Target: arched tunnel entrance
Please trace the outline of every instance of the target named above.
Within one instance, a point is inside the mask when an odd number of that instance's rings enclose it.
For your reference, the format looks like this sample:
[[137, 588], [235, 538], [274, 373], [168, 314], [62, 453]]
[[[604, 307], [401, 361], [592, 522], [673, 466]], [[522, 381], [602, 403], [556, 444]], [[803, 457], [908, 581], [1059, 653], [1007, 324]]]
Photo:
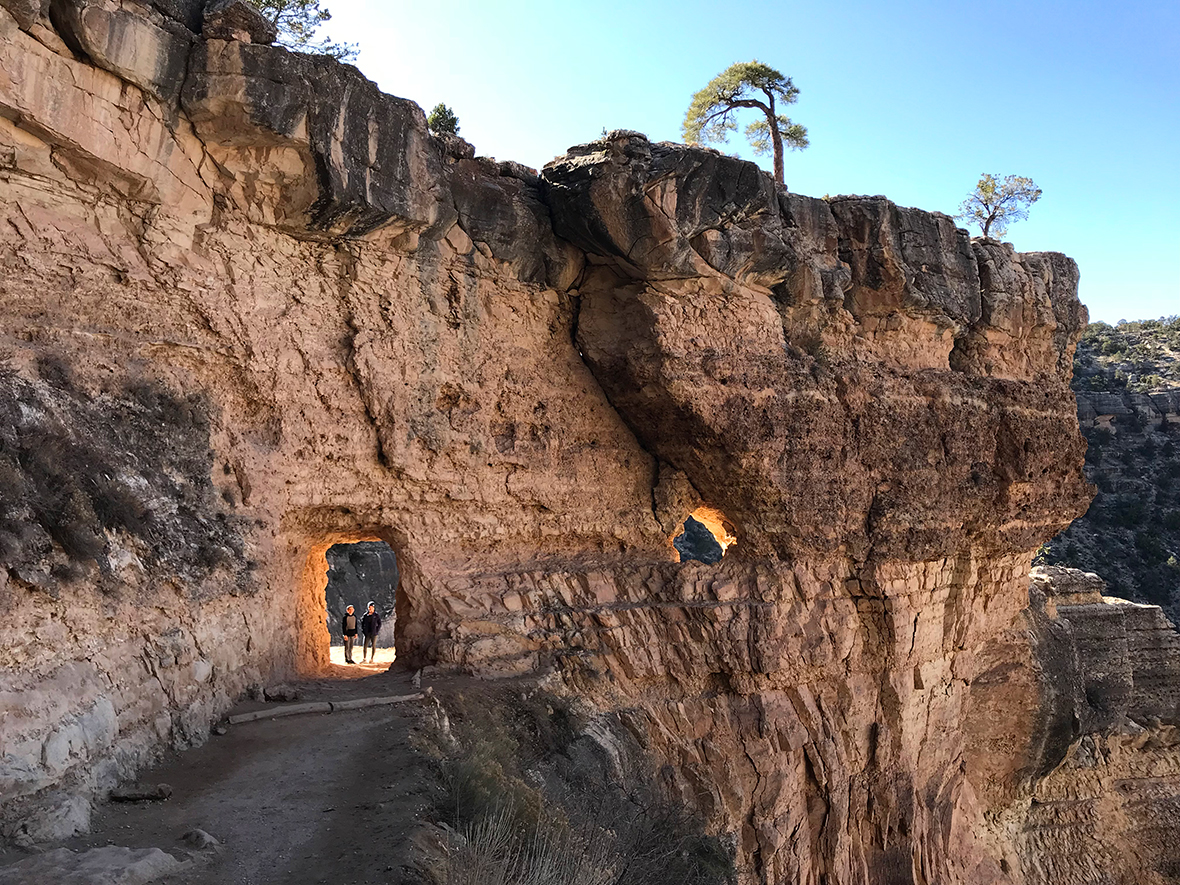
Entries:
[[[363, 665], [364, 671], [373, 672], [386, 669], [398, 658], [398, 638], [406, 624], [398, 622], [399, 609], [406, 610], [404, 583], [409, 564], [384, 533], [341, 533], [318, 538], [305, 553], [297, 599], [295, 671], [307, 676], [348, 676], [346, 669], [361, 671], [363, 659], [371, 657], [372, 663]], [[364, 638], [365, 617], [371, 602], [379, 622], [371, 653], [366, 653]], [[351, 604], [357, 632], [350, 654], [345, 652], [344, 619]], [[356, 665], [345, 663], [350, 656]]]
[[[395, 660], [396, 595], [399, 585], [399, 573], [395, 551], [385, 541], [359, 541], [335, 544], [326, 551], [327, 579], [325, 594], [327, 625], [330, 641], [330, 659], [332, 664], [343, 665], [359, 657], [363, 663], [367, 659], [386, 666]], [[351, 645], [346, 642], [344, 624], [350, 605], [361, 633]]]

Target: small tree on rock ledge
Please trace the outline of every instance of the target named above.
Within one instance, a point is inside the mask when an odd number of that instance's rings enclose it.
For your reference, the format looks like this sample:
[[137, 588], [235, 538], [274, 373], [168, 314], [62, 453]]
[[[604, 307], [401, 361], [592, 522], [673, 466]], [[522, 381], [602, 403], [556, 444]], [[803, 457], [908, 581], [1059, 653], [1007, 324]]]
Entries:
[[1028, 218], [1028, 208], [1040, 198], [1042, 191], [1030, 178], [1009, 175], [1000, 181], [996, 176], [985, 173], [981, 177], [974, 191], [960, 206], [960, 211], [956, 218], [979, 227], [983, 237], [1003, 238], [1009, 224]]
[[774, 178], [779, 185], [784, 185], [783, 157], [784, 145], [796, 149], [803, 149], [809, 145], [806, 128], [779, 112], [779, 107], [796, 102], [799, 91], [790, 78], [770, 67], [756, 60], [732, 65], [694, 94], [682, 125], [683, 138], [690, 143], [725, 142], [737, 125], [733, 117], [735, 112], [744, 108], [757, 109], [761, 117], [746, 127], [745, 134], [756, 154], [773, 153]]
[[341, 44], [325, 39], [315, 40], [316, 31], [331, 18], [330, 12], [320, 6], [320, 0], [248, 0], [277, 28], [279, 44], [293, 50], [310, 53], [328, 55], [342, 62], [352, 62], [356, 60], [357, 48], [355, 44]]
[[441, 101], [431, 111], [427, 117], [427, 123], [430, 130], [437, 135], [458, 135], [459, 131], [458, 119], [452, 110]]

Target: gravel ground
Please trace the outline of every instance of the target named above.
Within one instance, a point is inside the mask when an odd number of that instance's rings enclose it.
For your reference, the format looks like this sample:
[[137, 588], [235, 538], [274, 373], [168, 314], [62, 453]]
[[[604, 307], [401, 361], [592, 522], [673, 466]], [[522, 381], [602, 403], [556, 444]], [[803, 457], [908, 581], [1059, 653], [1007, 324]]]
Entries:
[[[407, 743], [415, 711], [404, 704], [328, 714], [313, 714], [238, 725], [199, 748], [178, 754], [141, 776], [141, 784], [168, 783], [174, 790], [168, 801], [101, 805], [95, 811], [92, 834], [65, 843], [74, 850], [107, 845], [160, 848], [182, 855], [180, 837], [193, 828], [203, 829], [222, 843], [220, 854], [208, 863], [164, 881], [171, 885], [314, 885], [391, 885], [400, 881], [407, 848], [406, 839], [428, 799], [429, 784], [422, 763]], [[332, 677], [298, 684], [301, 702], [411, 693], [410, 675], [403, 672], [384, 672], [387, 664], [336, 666]], [[262, 703], [244, 704], [233, 712], [260, 707]]]

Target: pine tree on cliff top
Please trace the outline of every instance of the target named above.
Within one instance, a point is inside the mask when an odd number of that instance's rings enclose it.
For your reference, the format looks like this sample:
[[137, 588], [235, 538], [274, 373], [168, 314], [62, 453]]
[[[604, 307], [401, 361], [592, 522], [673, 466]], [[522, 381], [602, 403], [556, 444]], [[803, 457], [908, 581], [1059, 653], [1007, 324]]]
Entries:
[[746, 127], [745, 134], [756, 154], [773, 153], [774, 178], [779, 185], [784, 184], [783, 161], [784, 145], [794, 149], [803, 149], [809, 145], [806, 128], [778, 111], [781, 107], [795, 102], [800, 92], [790, 79], [771, 67], [755, 61], [734, 64], [718, 75], [693, 96], [682, 125], [683, 138], [690, 143], [726, 142], [730, 132], [736, 130], [735, 112], [745, 108], [757, 109], [761, 116]]
[[354, 62], [358, 52], [355, 44], [341, 44], [325, 39], [316, 40], [316, 33], [320, 27], [331, 19], [330, 11], [320, 6], [320, 0], [248, 0], [277, 28], [279, 44], [293, 50], [310, 53], [328, 55], [342, 62]]
[[453, 110], [440, 101], [431, 111], [427, 118], [427, 123], [430, 130], [436, 134], [458, 135], [459, 131], [458, 119]]

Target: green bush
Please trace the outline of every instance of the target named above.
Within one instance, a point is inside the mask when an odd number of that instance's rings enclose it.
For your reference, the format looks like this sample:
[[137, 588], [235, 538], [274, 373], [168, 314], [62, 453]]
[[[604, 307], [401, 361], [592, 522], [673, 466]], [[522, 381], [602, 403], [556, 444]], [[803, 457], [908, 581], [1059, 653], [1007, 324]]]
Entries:
[[1115, 496], [1106, 507], [1107, 516], [1111, 524], [1120, 527], [1128, 528], [1139, 525], [1143, 521], [1146, 508], [1145, 504], [1139, 497], [1125, 496]]
[[1164, 562], [1170, 554], [1158, 535], [1152, 531], [1136, 532], [1135, 545], [1138, 552], [1148, 564], [1153, 564]]

